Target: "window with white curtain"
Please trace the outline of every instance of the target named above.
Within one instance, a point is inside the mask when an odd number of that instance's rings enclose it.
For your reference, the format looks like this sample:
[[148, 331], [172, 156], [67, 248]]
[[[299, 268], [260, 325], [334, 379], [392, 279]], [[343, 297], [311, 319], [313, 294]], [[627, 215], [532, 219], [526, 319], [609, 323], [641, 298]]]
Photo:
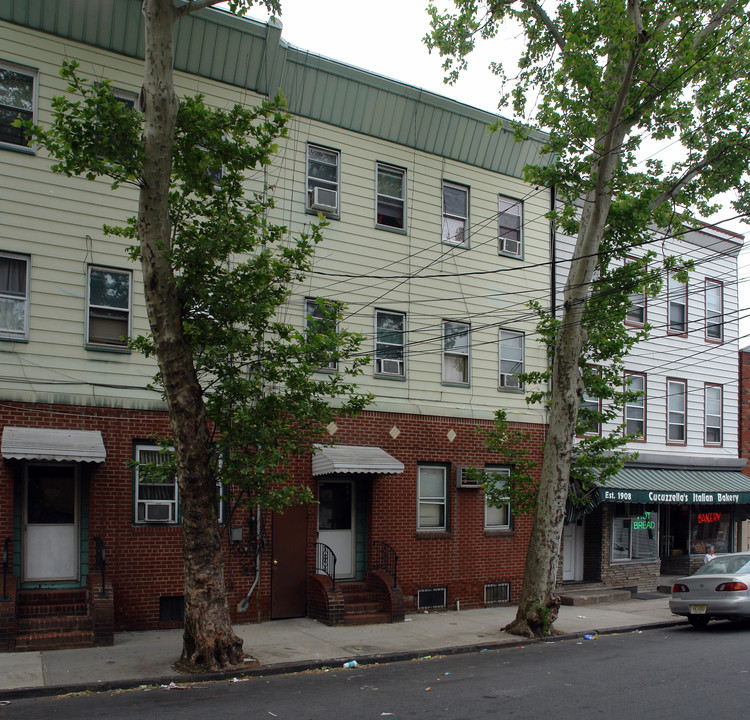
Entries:
[[469, 324], [449, 321], [443, 321], [443, 383], [469, 385], [470, 328]]
[[28, 340], [29, 290], [29, 282], [30, 260], [28, 256], [5, 253], [0, 253], [0, 338], [15, 340]]

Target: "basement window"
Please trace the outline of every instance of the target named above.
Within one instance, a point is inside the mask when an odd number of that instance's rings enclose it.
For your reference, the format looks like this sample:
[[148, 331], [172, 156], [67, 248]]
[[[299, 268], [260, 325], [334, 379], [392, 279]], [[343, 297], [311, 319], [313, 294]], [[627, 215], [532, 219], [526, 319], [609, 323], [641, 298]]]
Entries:
[[445, 586], [440, 588], [434, 588], [420, 589], [418, 592], [418, 609], [429, 609], [442, 608], [446, 607], [446, 590]]
[[484, 602], [486, 606], [506, 604], [510, 602], [510, 582], [498, 582], [496, 583], [487, 583], [484, 587]]
[[159, 622], [174, 622], [184, 620], [184, 595], [176, 595], [174, 596], [161, 596], [159, 599]]

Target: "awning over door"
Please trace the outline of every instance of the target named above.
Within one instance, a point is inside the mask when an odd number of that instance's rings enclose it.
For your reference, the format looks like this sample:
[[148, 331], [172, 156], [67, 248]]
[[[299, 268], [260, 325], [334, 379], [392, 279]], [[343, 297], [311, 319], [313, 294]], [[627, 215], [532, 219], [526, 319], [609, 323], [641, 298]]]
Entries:
[[315, 443], [313, 447], [312, 470], [313, 476], [336, 474], [364, 474], [385, 475], [402, 473], [405, 465], [379, 447], [339, 445], [331, 446], [323, 446]]
[[598, 489], [600, 500], [607, 502], [622, 502], [680, 504], [733, 504], [750, 503], [750, 478], [739, 471], [685, 470], [669, 469], [624, 468], [603, 487]]
[[106, 451], [100, 431], [92, 431], [45, 429], [17, 427], [5, 427], [2, 436], [2, 458], [7, 459], [102, 463], [106, 458]]

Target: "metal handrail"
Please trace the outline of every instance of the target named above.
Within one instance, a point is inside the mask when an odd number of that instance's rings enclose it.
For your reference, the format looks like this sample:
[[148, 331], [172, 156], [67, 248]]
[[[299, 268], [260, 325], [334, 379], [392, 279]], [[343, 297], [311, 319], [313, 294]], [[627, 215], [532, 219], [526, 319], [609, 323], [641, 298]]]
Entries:
[[10, 597], [7, 593], [7, 580], [10, 557], [10, 537], [4, 539], [2, 560], [3, 566], [3, 589], [2, 596], [0, 596], [0, 601], [9, 601]]
[[331, 579], [333, 589], [335, 589], [336, 561], [336, 556], [333, 550], [326, 544], [318, 542], [316, 545], [316, 572], [320, 571], [327, 575]]
[[373, 544], [374, 551], [372, 560], [374, 569], [378, 570], [382, 570], [391, 575], [393, 582], [393, 588], [397, 588], [397, 570], [398, 556], [393, 547], [383, 541], [375, 540]]
[[101, 590], [98, 597], [107, 597], [105, 577], [106, 573], [106, 553], [102, 539], [99, 536], [94, 537], [95, 545], [95, 570], [101, 574]]

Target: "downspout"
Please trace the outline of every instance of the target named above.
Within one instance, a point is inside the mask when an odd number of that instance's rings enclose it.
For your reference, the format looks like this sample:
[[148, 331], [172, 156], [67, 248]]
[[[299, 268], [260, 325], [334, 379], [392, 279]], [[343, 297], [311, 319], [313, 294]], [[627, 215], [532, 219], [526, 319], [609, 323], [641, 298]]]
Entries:
[[260, 506], [256, 506], [256, 519], [255, 530], [256, 534], [254, 546], [255, 546], [255, 577], [252, 584], [245, 597], [237, 604], [237, 611], [243, 613], [247, 611], [250, 599], [259, 584], [260, 576], [260, 565], [261, 539], [259, 535], [261, 531], [261, 510]]

